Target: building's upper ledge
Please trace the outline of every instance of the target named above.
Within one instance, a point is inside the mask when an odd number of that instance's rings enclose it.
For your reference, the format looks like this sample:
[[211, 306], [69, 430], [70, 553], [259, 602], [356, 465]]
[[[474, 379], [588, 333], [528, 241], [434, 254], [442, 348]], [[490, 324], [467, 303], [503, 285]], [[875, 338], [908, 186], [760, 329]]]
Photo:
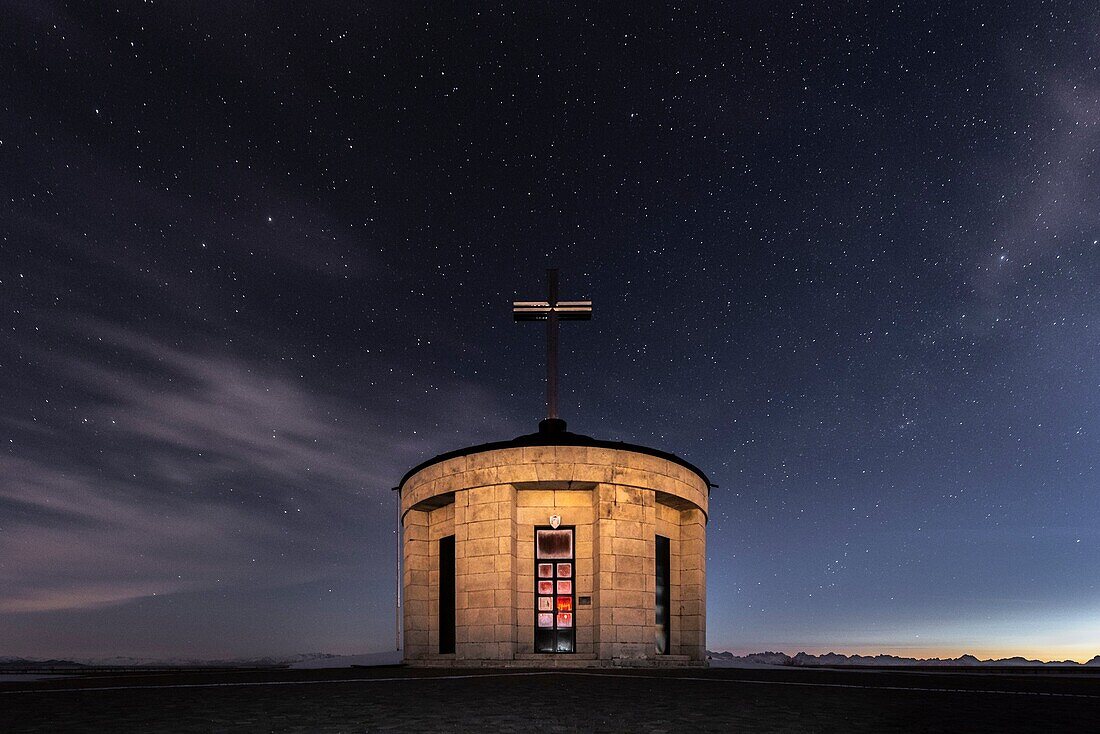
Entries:
[[[462, 457], [503, 450], [542, 447], [581, 447], [634, 453], [657, 458], [679, 465], [695, 475], [709, 488], [714, 486], [702, 470], [677, 455], [649, 447], [622, 442], [603, 440], [563, 430], [541, 430], [535, 433], [523, 435], [510, 440], [486, 443], [443, 453], [425, 461], [408, 471], [402, 478], [398, 486], [403, 487], [411, 478], [429, 467]], [[554, 460], [550, 457], [540, 457], [539, 452], [524, 452], [518, 460], [512, 459], [506, 463], [537, 463], [545, 459]], [[608, 456], [610, 465], [616, 462]], [[590, 463], [605, 463], [598, 460]]]

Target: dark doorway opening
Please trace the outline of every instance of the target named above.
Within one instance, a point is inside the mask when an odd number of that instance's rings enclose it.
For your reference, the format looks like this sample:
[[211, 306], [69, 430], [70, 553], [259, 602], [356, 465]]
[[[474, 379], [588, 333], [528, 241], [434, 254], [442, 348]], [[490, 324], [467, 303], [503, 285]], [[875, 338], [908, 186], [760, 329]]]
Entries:
[[439, 653], [455, 653], [456, 605], [455, 582], [455, 535], [439, 539], [439, 596], [438, 623]]
[[656, 650], [657, 654], [668, 655], [671, 651], [670, 629], [671, 605], [670, 562], [670, 539], [657, 534], [655, 548], [656, 597], [655, 602], [655, 630]]
[[536, 527], [535, 570], [535, 653], [573, 653], [575, 649], [575, 559], [573, 527]]

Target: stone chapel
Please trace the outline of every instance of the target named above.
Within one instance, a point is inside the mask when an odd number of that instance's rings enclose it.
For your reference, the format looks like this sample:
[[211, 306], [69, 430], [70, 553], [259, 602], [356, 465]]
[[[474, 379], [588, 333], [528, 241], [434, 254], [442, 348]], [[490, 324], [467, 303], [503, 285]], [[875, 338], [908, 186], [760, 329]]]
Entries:
[[710, 482], [701, 470], [674, 454], [643, 446], [597, 439], [567, 431], [565, 422], [556, 416], [556, 320], [590, 302], [558, 302], [554, 277], [547, 302], [516, 302], [517, 321], [523, 307], [545, 315], [549, 324], [548, 413], [536, 433], [448, 452], [421, 463], [403, 477], [398, 487], [402, 539], [403, 657], [408, 664], [546, 667], [619, 666], [702, 666], [706, 664], [705, 536]]

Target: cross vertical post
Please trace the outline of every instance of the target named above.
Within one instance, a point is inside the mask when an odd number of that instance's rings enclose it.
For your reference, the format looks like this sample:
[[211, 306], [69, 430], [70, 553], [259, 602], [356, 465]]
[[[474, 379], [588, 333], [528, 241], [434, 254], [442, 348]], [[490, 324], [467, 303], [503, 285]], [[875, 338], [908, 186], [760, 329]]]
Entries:
[[566, 423], [558, 417], [558, 323], [563, 320], [590, 320], [592, 313], [592, 301], [558, 301], [558, 269], [547, 269], [547, 301], [513, 301], [514, 321], [546, 321], [547, 355], [546, 407], [548, 416], [540, 424], [540, 431], [563, 431]]
[[557, 268], [547, 269], [548, 303], [550, 307], [547, 322], [547, 392], [546, 399], [548, 419], [558, 419], [557, 395], [558, 375], [558, 316], [555, 310], [558, 299], [558, 272]]

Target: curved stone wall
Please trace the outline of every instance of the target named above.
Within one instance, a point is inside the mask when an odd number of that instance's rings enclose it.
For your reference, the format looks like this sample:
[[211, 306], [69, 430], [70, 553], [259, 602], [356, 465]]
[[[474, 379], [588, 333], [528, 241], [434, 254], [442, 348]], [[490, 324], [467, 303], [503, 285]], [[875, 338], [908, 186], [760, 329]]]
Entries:
[[601, 483], [635, 487], [663, 492], [690, 503], [706, 514], [708, 509], [708, 487], [700, 476], [681, 464], [655, 456], [627, 450], [576, 446], [532, 446], [501, 449], [459, 456], [429, 465], [409, 477], [401, 487], [402, 515], [423, 501], [460, 490], [486, 486], [544, 481], [559, 483]]
[[[708, 506], [708, 485], [698, 473], [675, 461], [631, 450], [566, 445], [511, 447], [459, 455], [427, 465], [409, 476], [400, 488], [404, 543], [404, 621], [406, 661], [422, 664], [463, 664], [572, 665], [703, 664], [705, 660], [705, 528]], [[548, 523], [552, 515], [560, 516], [562, 525], [576, 528], [575, 594], [582, 602], [576, 609], [576, 646], [574, 654], [534, 653], [534, 528]], [[455, 653], [439, 653], [439, 540], [455, 536]], [[657, 535], [670, 539], [671, 654], [657, 655], [655, 640], [655, 548]]]

